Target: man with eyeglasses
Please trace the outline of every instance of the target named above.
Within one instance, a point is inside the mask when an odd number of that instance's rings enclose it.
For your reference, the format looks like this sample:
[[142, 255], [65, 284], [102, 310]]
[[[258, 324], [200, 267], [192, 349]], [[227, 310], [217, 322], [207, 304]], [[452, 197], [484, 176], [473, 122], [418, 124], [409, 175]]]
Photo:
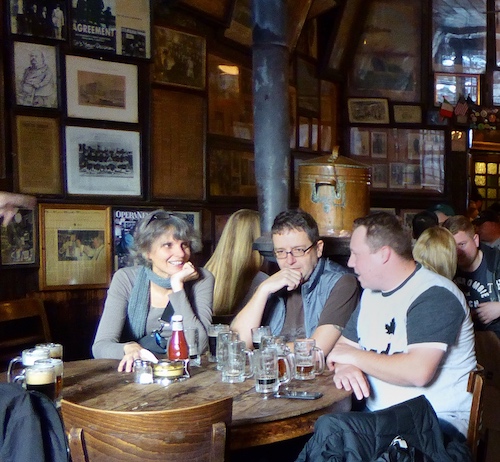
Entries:
[[355, 277], [340, 265], [322, 257], [324, 242], [320, 239], [317, 223], [311, 215], [301, 210], [291, 210], [280, 213], [275, 219], [271, 230], [275, 256], [280, 270], [261, 283], [248, 303], [235, 318], [231, 326], [251, 348], [252, 343], [251, 328], [269, 324], [273, 335], [284, 335], [288, 343], [298, 338], [315, 338], [317, 346], [327, 354], [333, 347], [342, 330], [356, 306], [359, 298], [359, 288]]

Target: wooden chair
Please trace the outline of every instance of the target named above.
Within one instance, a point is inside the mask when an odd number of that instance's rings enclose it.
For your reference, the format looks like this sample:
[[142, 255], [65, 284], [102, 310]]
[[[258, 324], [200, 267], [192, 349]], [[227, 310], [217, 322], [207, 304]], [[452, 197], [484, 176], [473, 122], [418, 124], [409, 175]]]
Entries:
[[3, 366], [7, 363], [10, 358], [19, 354], [22, 349], [32, 347], [36, 344], [50, 342], [51, 338], [47, 316], [45, 310], [43, 300], [36, 298], [26, 298], [0, 302], [0, 360]]
[[476, 369], [470, 373], [467, 387], [467, 391], [473, 394], [472, 401], [469, 425], [468, 429], [467, 442], [472, 453], [473, 458], [473, 462], [477, 462], [483, 460], [486, 445], [484, 439], [485, 435], [482, 428], [483, 424], [483, 408], [482, 404], [484, 380], [484, 368], [478, 364]]
[[61, 409], [73, 462], [152, 461], [169, 461], [223, 462], [225, 458], [227, 425], [232, 421], [232, 397], [224, 399], [193, 407], [161, 411], [128, 412], [99, 410], [72, 403], [63, 399]]

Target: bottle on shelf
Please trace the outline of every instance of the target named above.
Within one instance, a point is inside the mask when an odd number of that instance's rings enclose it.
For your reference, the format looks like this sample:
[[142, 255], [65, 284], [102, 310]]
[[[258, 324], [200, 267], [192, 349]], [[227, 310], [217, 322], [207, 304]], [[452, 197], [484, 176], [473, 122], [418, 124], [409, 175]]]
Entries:
[[190, 377], [188, 368], [189, 358], [189, 347], [184, 332], [182, 315], [173, 315], [171, 319], [172, 333], [168, 343], [168, 347], [167, 351], [169, 360], [180, 360], [184, 361], [184, 372], [183, 377], [187, 378]]

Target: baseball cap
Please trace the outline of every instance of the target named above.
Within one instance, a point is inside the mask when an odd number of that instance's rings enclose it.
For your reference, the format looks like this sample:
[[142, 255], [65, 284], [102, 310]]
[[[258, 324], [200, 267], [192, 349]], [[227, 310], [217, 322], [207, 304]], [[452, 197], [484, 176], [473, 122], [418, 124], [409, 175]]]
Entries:
[[480, 225], [486, 222], [491, 222], [500, 223], [500, 217], [495, 211], [491, 210], [484, 210], [479, 213], [479, 215], [471, 222], [475, 225]]
[[440, 212], [449, 217], [455, 215], [455, 213], [454, 209], [450, 205], [442, 203], [440, 203], [432, 206], [427, 209], [428, 210], [432, 212]]

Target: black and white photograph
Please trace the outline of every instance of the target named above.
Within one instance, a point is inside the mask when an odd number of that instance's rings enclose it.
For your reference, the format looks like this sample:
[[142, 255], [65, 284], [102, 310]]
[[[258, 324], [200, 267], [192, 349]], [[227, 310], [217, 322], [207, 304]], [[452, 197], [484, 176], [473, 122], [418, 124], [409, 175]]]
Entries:
[[138, 122], [138, 99], [137, 66], [130, 64], [119, 63], [75, 56], [66, 56], [66, 63], [67, 99], [68, 116], [73, 117], [136, 123]]
[[66, 165], [68, 194], [96, 195], [116, 195], [137, 196], [141, 194], [140, 136], [139, 132], [68, 126], [66, 130]]
[[404, 176], [404, 186], [409, 189], [421, 189], [421, 169], [420, 164], [407, 164], [405, 168]]
[[98, 230], [78, 230], [74, 229], [68, 230], [57, 230], [58, 250], [58, 261], [89, 261], [96, 262], [105, 260], [106, 256], [104, 236], [104, 231]]
[[405, 178], [406, 164], [402, 163], [390, 163], [390, 188], [403, 188], [404, 186]]
[[349, 121], [352, 123], [388, 124], [390, 122], [389, 113], [388, 100], [381, 98], [348, 98], [348, 107]]
[[387, 133], [383, 132], [371, 132], [371, 156], [374, 158], [387, 158]]
[[408, 132], [408, 159], [412, 159], [416, 160], [420, 159], [423, 152], [423, 138], [419, 131], [417, 132]]
[[35, 212], [30, 209], [26, 209], [20, 208], [14, 217], [7, 226], [0, 226], [1, 265], [26, 265], [35, 264], [37, 260], [36, 249], [37, 244], [36, 239], [36, 234], [37, 224], [35, 221]]
[[14, 68], [16, 88], [16, 105], [45, 108], [58, 108], [58, 102], [57, 63], [56, 56], [56, 47], [26, 42], [14, 42]]
[[371, 169], [372, 176], [371, 180], [371, 184], [373, 188], [388, 188], [388, 164], [372, 164]]
[[75, 48], [86, 50], [90, 50], [115, 53], [116, 49], [116, 4], [115, 0], [72, 0], [72, 43]]
[[369, 144], [370, 136], [370, 132], [365, 130], [361, 130], [353, 127], [350, 132], [350, 147], [352, 155], [365, 156], [369, 156], [370, 150], [370, 142]]
[[41, 37], [62, 40], [67, 39], [67, 20], [66, 1], [62, 0], [10, 0], [10, 9], [9, 13], [10, 19], [10, 30], [12, 34]]
[[151, 56], [150, 0], [116, 0], [116, 54], [126, 56], [149, 59]]

